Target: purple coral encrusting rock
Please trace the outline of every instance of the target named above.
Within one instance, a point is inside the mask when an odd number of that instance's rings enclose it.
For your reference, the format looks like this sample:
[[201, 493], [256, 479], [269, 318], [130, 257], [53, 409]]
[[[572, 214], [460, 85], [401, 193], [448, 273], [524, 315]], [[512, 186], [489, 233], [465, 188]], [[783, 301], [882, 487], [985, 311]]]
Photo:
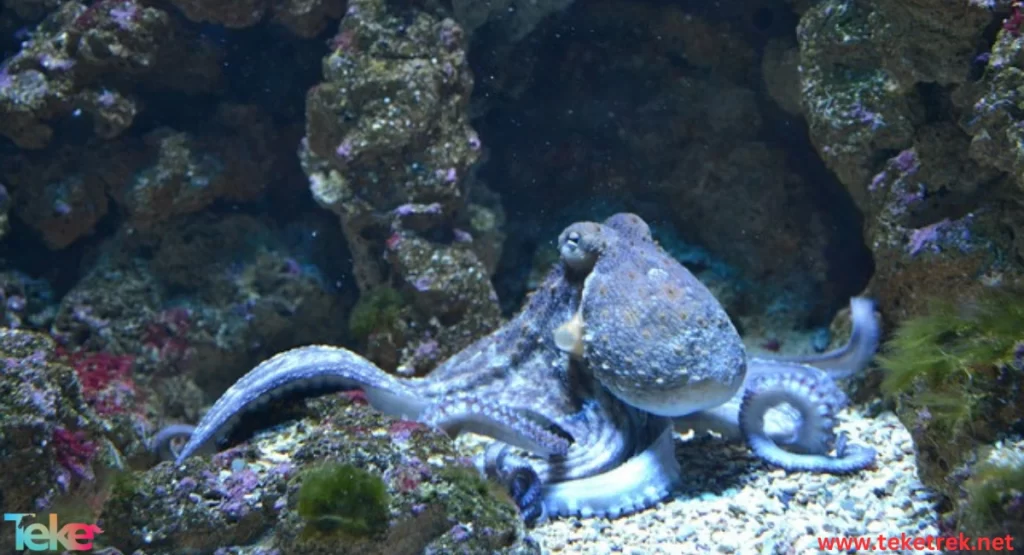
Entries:
[[975, 162], [969, 157], [968, 140], [952, 123], [926, 125], [916, 132], [913, 146], [893, 155], [866, 187], [866, 207], [874, 216], [866, 221], [865, 234], [874, 253], [877, 268], [870, 287], [887, 317], [897, 321], [922, 312], [936, 292], [953, 288], [964, 294], [1011, 277], [1018, 272], [1007, 255], [1014, 247], [1006, 241], [1001, 222], [1009, 220], [1016, 209], [1001, 203], [977, 201], [979, 192], [1003, 181], [998, 171]]
[[423, 373], [462, 348], [472, 340], [494, 329], [502, 320], [489, 274], [468, 245], [455, 243], [447, 245], [438, 245], [409, 233], [397, 241], [387, 255], [412, 300], [418, 322], [418, 335], [414, 336], [398, 369], [403, 374]]
[[[51, 331], [67, 347], [134, 355], [138, 360], [140, 386], [154, 394], [149, 400], [164, 418], [195, 419], [203, 401], [202, 388], [214, 396], [260, 359], [288, 347], [317, 342], [336, 342], [344, 332], [345, 301], [308, 260], [301, 248], [284, 244], [273, 225], [246, 215], [196, 217], [162, 234], [123, 234], [108, 241], [84, 278], [63, 298]], [[151, 261], [139, 258], [140, 251], [152, 252]], [[178, 296], [171, 302], [171, 291]], [[329, 242], [329, 232], [322, 235]]]
[[[108, 541], [124, 550], [143, 548], [152, 553], [171, 553], [186, 549], [280, 549], [282, 553], [422, 553], [537, 553], [523, 541], [524, 531], [514, 506], [499, 490], [483, 481], [472, 467], [466, 467], [445, 436], [418, 424], [402, 431], [400, 440], [390, 432], [402, 423], [339, 397], [326, 397], [306, 402], [315, 416], [257, 436], [248, 444], [223, 452], [211, 459], [192, 457], [179, 467], [168, 462], [120, 481], [102, 515]], [[382, 476], [390, 495], [390, 527], [382, 537], [322, 542], [317, 535], [304, 534], [304, 523], [296, 511], [296, 499], [306, 469], [332, 462], [352, 464]]]
[[[313, 87], [307, 95], [307, 133], [299, 152], [315, 201], [338, 215], [353, 259], [353, 272], [361, 293], [397, 278], [412, 297], [415, 310], [402, 312], [404, 332], [390, 336], [371, 358], [384, 367], [408, 373], [425, 373], [449, 351], [458, 350], [499, 324], [499, 310], [489, 276], [497, 262], [493, 243], [502, 238], [481, 214], [492, 213], [491, 224], [502, 218], [484, 205], [474, 205], [468, 224], [482, 232], [480, 246], [455, 233], [456, 220], [467, 212], [470, 169], [479, 157], [479, 139], [469, 124], [469, 98], [473, 84], [464, 49], [462, 31], [455, 22], [432, 13], [413, 10], [375, 0], [352, 1], [332, 44], [334, 51], [323, 60], [323, 82]], [[423, 344], [444, 345], [442, 356], [416, 356]], [[483, 266], [476, 255], [479, 250], [490, 266]]]
[[[825, 1], [805, 8], [798, 30], [803, 106], [813, 144], [864, 213], [865, 242], [872, 251], [876, 270], [869, 287], [883, 314], [896, 322], [922, 313], [930, 297], [956, 290], [964, 295], [983, 287], [1020, 280], [1024, 269], [1019, 263], [1019, 205], [1003, 202], [1019, 179], [1020, 162], [1015, 162], [1013, 100], [1018, 95], [1020, 38], [1006, 29], [999, 31], [991, 54], [978, 52], [979, 45], [990, 43], [985, 31], [1008, 3], [966, 2], [959, 11], [938, 0], [915, 1], [871, 0], [863, 2]], [[922, 91], [935, 86], [935, 96]], [[978, 75], [979, 64], [984, 64], [984, 75]], [[948, 107], [932, 114], [933, 106]]]
[[[104, 497], [102, 486], [95, 478], [103, 472], [120, 467], [122, 455], [107, 436], [111, 431], [106, 423], [88, 406], [75, 373], [71, 368], [58, 362], [55, 343], [49, 337], [26, 331], [0, 329], [0, 501], [7, 512], [44, 512], [66, 501], [76, 500], [93, 510], [101, 504]], [[11, 526], [0, 529], [0, 541], [13, 546], [14, 536]]]
[[[403, 13], [401, 8], [375, 0], [352, 1], [334, 42], [334, 50], [323, 62], [323, 82], [313, 87], [307, 95], [307, 134], [299, 152], [316, 201], [339, 215], [354, 261], [357, 282], [363, 292], [383, 282], [379, 257], [394, 210], [404, 205], [436, 205], [432, 227], [444, 227], [466, 203], [464, 176], [480, 154], [471, 147], [468, 105], [473, 82], [456, 23], [419, 10]], [[377, 229], [377, 240], [366, 239], [366, 232]], [[460, 40], [442, 40], [448, 34]], [[406, 209], [430, 213], [410, 206]]]
[[132, 224], [138, 228], [151, 229], [177, 216], [197, 212], [218, 200], [251, 201], [261, 197], [273, 172], [277, 158], [273, 151], [272, 128], [265, 114], [253, 107], [223, 105], [218, 112], [213, 125], [207, 126], [207, 133], [197, 136], [168, 129], [157, 130], [146, 137], [147, 160], [122, 187], [115, 187], [111, 192], [128, 214]]
[[183, 549], [211, 551], [220, 547], [249, 544], [265, 533], [277, 512], [275, 502], [282, 494], [288, 477], [287, 473], [272, 472], [272, 466], [247, 464], [244, 460], [220, 457], [212, 461], [195, 458], [181, 466], [161, 465], [143, 474], [132, 474], [119, 479], [104, 510], [101, 524], [105, 530], [104, 541], [125, 550], [144, 548], [160, 553], [168, 553]]
[[[972, 161], [986, 168], [991, 168], [1007, 173], [1013, 186], [1019, 191], [1024, 190], [1024, 121], [1017, 107], [1021, 97], [1022, 69], [1024, 65], [1024, 38], [1020, 35], [1019, 22], [1015, 31], [1012, 25], [999, 31], [990, 52], [980, 59], [985, 64], [983, 77], [956, 90], [951, 99], [960, 111], [958, 124], [971, 137], [967, 152]], [[1024, 252], [1020, 239], [1022, 235], [1021, 225], [1013, 225], [1017, 241], [1017, 252]], [[1020, 8], [1015, 5], [1014, 17], [1020, 18]]]
[[0, 170], [10, 185], [15, 215], [39, 233], [48, 246], [55, 249], [63, 248], [91, 232], [95, 225], [110, 211], [110, 202], [106, 191], [109, 172], [99, 170], [97, 162], [107, 150], [97, 147], [80, 147], [64, 146], [44, 153], [22, 152], [0, 158]]
[[950, 10], [943, 0], [924, 0], [910, 3], [897, 0], [874, 0], [862, 2], [829, 1], [814, 4], [803, 13], [798, 31], [802, 99], [811, 137], [826, 164], [834, 171], [858, 204], [864, 205], [864, 189], [885, 150], [903, 150], [911, 144], [917, 126], [925, 122], [924, 101], [915, 88], [919, 83], [962, 84], [969, 78], [975, 45], [981, 43], [985, 27], [993, 18], [992, 11], [977, 3], [966, 3], [961, 10]]
[[110, 212], [112, 203], [121, 209], [135, 230], [157, 232], [158, 228], [177, 217], [205, 209], [216, 201], [252, 201], [262, 197], [272, 176], [276, 175], [281, 159], [275, 152], [276, 133], [267, 114], [252, 106], [222, 104], [200, 133], [187, 133], [168, 128], [154, 130], [141, 139], [125, 138], [110, 142], [92, 141], [85, 145], [65, 145], [47, 152], [21, 152], [0, 161], [0, 168], [11, 186], [17, 216], [38, 232], [50, 248], [60, 249], [91, 233], [98, 222]]
[[44, 279], [35, 279], [19, 271], [0, 271], [0, 325], [13, 329], [23, 328], [30, 329], [44, 329], [48, 327], [56, 312], [56, 303], [50, 283]]
[[49, 145], [53, 135], [52, 121], [82, 110], [94, 117], [97, 135], [111, 137], [129, 127], [138, 109], [129, 93], [99, 88], [97, 84], [111, 74], [125, 75], [164, 89], [192, 91], [209, 90], [219, 84], [220, 72], [215, 49], [197, 36], [184, 32], [165, 11], [130, 0], [99, 0], [89, 5], [72, 1], [63, 4], [45, 19], [22, 45], [22, 50], [0, 65], [0, 131], [22, 148], [39, 149]]

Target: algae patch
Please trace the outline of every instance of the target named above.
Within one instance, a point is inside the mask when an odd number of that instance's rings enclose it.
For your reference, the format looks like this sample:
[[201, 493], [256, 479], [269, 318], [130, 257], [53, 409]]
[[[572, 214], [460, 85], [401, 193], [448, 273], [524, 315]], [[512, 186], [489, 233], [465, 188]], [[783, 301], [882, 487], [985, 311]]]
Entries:
[[393, 288], [385, 286], [380, 286], [362, 295], [350, 314], [349, 323], [350, 334], [361, 340], [365, 339], [371, 334], [393, 328], [399, 320], [401, 310], [404, 304], [401, 294]]
[[885, 354], [878, 359], [887, 372], [881, 390], [889, 396], [905, 395], [904, 401], [926, 414], [939, 427], [956, 437], [978, 420], [983, 408], [982, 401], [990, 397], [992, 388], [1007, 378], [1006, 373], [1020, 374], [1024, 347], [1024, 292], [992, 289], [971, 300], [956, 303], [945, 300], [935, 300], [925, 315], [905, 321], [886, 345]]
[[354, 537], [370, 537], [385, 532], [389, 525], [389, 497], [385, 483], [379, 476], [350, 464], [337, 464], [331, 463], [303, 472], [297, 502], [297, 512], [306, 522], [308, 531], [323, 534], [338, 534]]

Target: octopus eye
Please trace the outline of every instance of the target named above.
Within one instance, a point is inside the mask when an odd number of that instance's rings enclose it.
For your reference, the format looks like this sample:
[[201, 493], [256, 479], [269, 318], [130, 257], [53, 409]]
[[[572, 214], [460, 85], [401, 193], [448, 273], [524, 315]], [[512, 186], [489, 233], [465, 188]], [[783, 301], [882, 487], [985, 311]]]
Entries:
[[568, 266], [574, 270], [582, 272], [589, 272], [595, 263], [597, 252], [591, 252], [593, 249], [584, 245], [582, 235], [577, 231], [570, 231], [564, 235], [561, 242], [560, 251], [562, 259]]

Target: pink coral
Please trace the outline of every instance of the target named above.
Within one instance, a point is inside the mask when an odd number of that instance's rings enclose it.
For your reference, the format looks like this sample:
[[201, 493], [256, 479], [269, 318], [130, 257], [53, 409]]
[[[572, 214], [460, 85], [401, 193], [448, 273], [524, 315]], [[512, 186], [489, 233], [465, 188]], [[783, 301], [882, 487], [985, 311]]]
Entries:
[[93, 476], [90, 466], [96, 454], [97, 450], [95, 443], [89, 440], [83, 431], [71, 431], [65, 428], [56, 428], [53, 433], [52, 443], [57, 463], [63, 468], [79, 479], [90, 480]]
[[99, 414], [105, 416], [130, 412], [136, 404], [138, 393], [131, 375], [134, 365], [134, 357], [127, 355], [115, 355], [108, 353], [78, 353], [64, 354], [67, 361], [73, 368], [78, 376], [86, 402]]
[[178, 307], [162, 311], [153, 321], [147, 325], [143, 340], [144, 344], [154, 352], [157, 359], [164, 362], [174, 363], [185, 360], [190, 352], [188, 337], [192, 324], [192, 312], [186, 308]]

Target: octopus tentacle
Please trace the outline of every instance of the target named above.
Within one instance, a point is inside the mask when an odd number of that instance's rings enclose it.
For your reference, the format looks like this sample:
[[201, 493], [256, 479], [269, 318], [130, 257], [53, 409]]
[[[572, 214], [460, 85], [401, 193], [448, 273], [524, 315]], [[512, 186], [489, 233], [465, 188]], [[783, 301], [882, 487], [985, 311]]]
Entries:
[[[786, 470], [846, 473], [863, 469], [874, 462], [875, 450], [864, 447], [846, 445], [845, 438], [841, 441], [834, 457], [827, 454], [836, 444], [834, 429], [836, 415], [846, 402], [845, 395], [826, 374], [793, 364], [789, 371], [780, 371], [755, 377], [746, 384], [742, 403], [739, 412], [739, 426], [752, 450], [761, 458]], [[788, 403], [799, 415], [798, 425], [792, 437], [783, 443], [765, 434], [764, 421], [769, 409]]]
[[[362, 389], [373, 407], [387, 414], [413, 419], [417, 419], [427, 403], [418, 397], [414, 382], [399, 380], [389, 375], [364, 358], [345, 349], [326, 346], [307, 346], [284, 352], [261, 363], [231, 386], [216, 402], [197, 425], [188, 442], [177, 455], [176, 460], [179, 464], [212, 440], [219, 439], [231, 430], [243, 412], [256, 408], [283, 394], [303, 389]], [[156, 434], [162, 441], [171, 439], [177, 435], [173, 431]], [[154, 446], [163, 449], [161, 445]]]
[[195, 426], [184, 424], [173, 424], [162, 429], [150, 439], [148, 444], [149, 450], [161, 460], [174, 460], [179, 454], [181, 450], [180, 446], [175, 446], [175, 441], [188, 441], [195, 431]]
[[499, 442], [492, 442], [486, 449], [478, 466], [482, 473], [505, 487], [518, 507], [526, 525], [531, 528], [544, 516], [543, 493], [543, 485], [539, 476], [527, 460], [514, 454], [510, 445]]
[[812, 366], [826, 372], [835, 379], [845, 378], [867, 367], [877, 351], [881, 334], [881, 328], [875, 315], [875, 304], [873, 300], [862, 297], [855, 297], [850, 299], [850, 315], [852, 330], [848, 342], [841, 348], [817, 355], [788, 357], [782, 356], [763, 357], [773, 361]]
[[[710, 409], [674, 419], [678, 432], [685, 433], [691, 429], [698, 432], [710, 431], [731, 440], [744, 440], [744, 435], [740, 428], [740, 411], [746, 393], [760, 380], [784, 374], [801, 373], [809, 380], [831, 381], [828, 375], [818, 369], [811, 366], [762, 358], [754, 358], [749, 361], [748, 371], [742, 389], [728, 402]], [[799, 413], [787, 406], [781, 406], [765, 414], [760, 425], [763, 433], [777, 443], [788, 444], [792, 441], [797, 429], [800, 417]], [[845, 396], [833, 385], [837, 397], [834, 401], [839, 411], [845, 404]]]
[[[427, 408], [419, 419], [425, 424], [440, 428], [453, 437], [465, 432], [472, 432], [487, 436], [541, 456], [566, 455], [571, 444], [568, 433], [561, 430], [552, 422], [531, 410], [506, 407], [499, 404], [464, 396], [453, 399], [446, 399]], [[558, 428], [561, 434], [551, 431]]]
[[[566, 430], [575, 438], [584, 438], [575, 442], [564, 456], [551, 458], [530, 457], [531, 465], [543, 483], [562, 482], [604, 473], [621, 464], [640, 451], [654, 439], [645, 432], [649, 416], [645, 413], [628, 407], [614, 399], [606, 391], [592, 392], [595, 397], [584, 401], [578, 413], [560, 419], [557, 423], [560, 428]], [[577, 384], [583, 391], [596, 384]]]
[[681, 471], [675, 456], [673, 431], [668, 419], [661, 417], [652, 417], [647, 421], [644, 431], [643, 449], [621, 464], [605, 472], [564, 482], [545, 483], [543, 487], [543, 517], [551, 518], [576, 515], [584, 517], [599, 516], [614, 518], [643, 510], [667, 498], [681, 484]]

